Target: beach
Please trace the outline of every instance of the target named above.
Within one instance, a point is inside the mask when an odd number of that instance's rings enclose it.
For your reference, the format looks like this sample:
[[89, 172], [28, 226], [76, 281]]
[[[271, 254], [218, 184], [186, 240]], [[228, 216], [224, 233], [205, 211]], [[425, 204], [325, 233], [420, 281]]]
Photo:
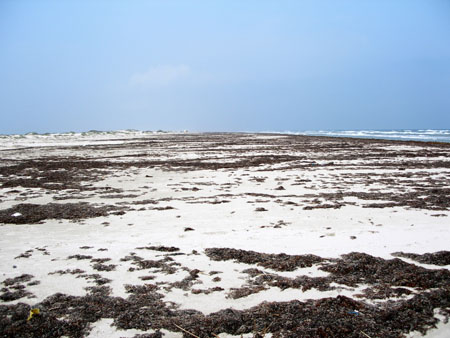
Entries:
[[[450, 143], [385, 140], [261, 133], [99, 133], [35, 135], [0, 140], [0, 336], [22, 337], [360, 337], [450, 337], [450, 159]], [[38, 313], [30, 315], [30, 309], [39, 309]]]

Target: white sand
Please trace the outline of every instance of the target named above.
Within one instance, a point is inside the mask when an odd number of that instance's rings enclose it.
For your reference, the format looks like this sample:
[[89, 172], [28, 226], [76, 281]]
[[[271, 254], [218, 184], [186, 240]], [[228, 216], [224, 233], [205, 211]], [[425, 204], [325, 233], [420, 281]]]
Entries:
[[[207, 314], [226, 308], [246, 309], [266, 301], [281, 301], [315, 299], [340, 295], [351, 297], [361, 292], [365, 285], [354, 288], [344, 286], [334, 291], [320, 292], [315, 289], [305, 291], [273, 288], [239, 299], [228, 298], [227, 293], [232, 289], [246, 285], [247, 274], [241, 272], [251, 265], [228, 261], [213, 261], [203, 254], [204, 248], [223, 247], [250, 250], [267, 253], [314, 254], [323, 257], [335, 257], [352, 252], [362, 252], [387, 259], [392, 259], [391, 253], [399, 251], [418, 253], [434, 252], [449, 249], [450, 237], [449, 212], [403, 208], [363, 208], [372, 201], [352, 197], [345, 200], [355, 204], [336, 209], [305, 210], [301, 207], [284, 205], [262, 194], [276, 195], [283, 202], [291, 201], [303, 205], [305, 198], [291, 197], [315, 193], [336, 191], [336, 184], [344, 184], [344, 175], [389, 173], [389, 169], [335, 169], [319, 168], [310, 171], [290, 170], [273, 171], [271, 166], [254, 169], [230, 169], [174, 172], [153, 168], [132, 169], [107, 176], [101, 181], [95, 182], [94, 186], [106, 186], [123, 189], [125, 194], [137, 194], [136, 198], [105, 199], [98, 195], [80, 199], [54, 201], [53, 197], [64, 192], [40, 195], [38, 189], [14, 188], [22, 192], [36, 192], [37, 197], [18, 201], [19, 193], [5, 194], [10, 188], [1, 189], [0, 209], [4, 209], [20, 203], [45, 204], [51, 202], [66, 203], [71, 202], [108, 203], [142, 201], [148, 199], [160, 201], [157, 205], [136, 205], [136, 209], [143, 207], [147, 210], [128, 211], [123, 215], [113, 215], [74, 222], [67, 220], [46, 220], [43, 224], [21, 225], [4, 225], [0, 227], [0, 262], [1, 280], [29, 272], [40, 284], [26, 287], [36, 298], [23, 298], [8, 303], [24, 302], [32, 305], [57, 292], [73, 295], [86, 295], [85, 287], [94, 285], [90, 281], [71, 275], [48, 274], [53, 271], [79, 268], [89, 273], [98, 273], [87, 260], [66, 259], [69, 255], [78, 254], [91, 255], [97, 258], [111, 258], [106, 264], [117, 264], [116, 270], [99, 274], [112, 280], [113, 296], [127, 297], [124, 284], [146, 284], [139, 277], [145, 275], [144, 271], [129, 272], [130, 263], [119, 260], [133, 252], [146, 259], [160, 259], [163, 252], [135, 249], [147, 245], [175, 246], [188, 255], [172, 257], [183, 266], [201, 271], [198, 281], [192, 288], [205, 290], [215, 286], [223, 287], [223, 291], [207, 294], [194, 294], [175, 288], [163, 292], [165, 301], [178, 304], [180, 309], [194, 309]], [[142, 332], [137, 330], [116, 331], [111, 319], [103, 319], [93, 325], [90, 337], [129, 337]], [[327, 275], [314, 267], [277, 274], [292, 277], [303, 275], [313, 277]], [[159, 273], [151, 283], [180, 281], [188, 274], [183, 270], [171, 275]], [[169, 158], [200, 158], [202, 153], [171, 150], [161, 156]], [[450, 325], [441, 323], [437, 328], [429, 331], [427, 337], [450, 337]], [[368, 187], [358, 178], [345, 178], [353, 191], [368, 191]], [[436, 171], [435, 178], [448, 179], [450, 173], [450, 169]], [[403, 259], [409, 263], [433, 269], [442, 268]], [[30, 249], [34, 250], [29, 258], [14, 258]], [[182, 337], [180, 333], [163, 331], [167, 337]], [[305, 185], [292, 185], [299, 178], [310, 181]], [[31, 157], [42, 154], [43, 150], [20, 155]], [[222, 204], [197, 203], [218, 200], [230, 201]], [[171, 210], [154, 210], [150, 208], [172, 206]], [[373, 189], [383, 188], [383, 182], [369, 187]], [[265, 182], [255, 182], [254, 177], [265, 177]], [[52, 152], [63, 155], [65, 151], [54, 148]], [[264, 212], [254, 211], [258, 206], [269, 210]], [[46, 248], [48, 256], [35, 248]], [[210, 271], [221, 271], [218, 275], [209, 276]], [[180, 189], [194, 187], [201, 189], [197, 191]], [[221, 281], [217, 283], [211, 280], [219, 275]], [[384, 190], [395, 193], [391, 185]], [[274, 228], [279, 221], [287, 224]], [[192, 250], [198, 251], [201, 255], [191, 255]], [[412, 333], [409, 337], [419, 337], [419, 333]], [[275, 190], [281, 184], [286, 190]], [[269, 274], [275, 271], [261, 268]], [[190, 226], [194, 231], [183, 231]], [[232, 337], [222, 333], [219, 337]], [[105, 228], [102, 222], [110, 222]], [[82, 246], [93, 247], [82, 250]], [[104, 247], [108, 251], [97, 251]], [[435, 217], [438, 213], [446, 216]], [[109, 139], [104, 143], [114, 142]]]

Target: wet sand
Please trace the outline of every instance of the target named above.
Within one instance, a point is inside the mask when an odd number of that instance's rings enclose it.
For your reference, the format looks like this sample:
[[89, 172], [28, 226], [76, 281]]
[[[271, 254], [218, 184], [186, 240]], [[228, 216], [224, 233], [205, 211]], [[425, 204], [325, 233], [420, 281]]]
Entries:
[[[265, 134], [174, 134], [159, 133], [150, 135], [109, 139], [93, 136], [78, 143], [61, 137], [57, 142], [24, 142], [0, 148], [0, 331], [3, 336], [30, 337], [194, 337], [421, 337], [447, 337], [450, 333], [448, 319], [450, 308], [450, 144]], [[31, 308], [38, 308], [40, 313], [27, 320]]]

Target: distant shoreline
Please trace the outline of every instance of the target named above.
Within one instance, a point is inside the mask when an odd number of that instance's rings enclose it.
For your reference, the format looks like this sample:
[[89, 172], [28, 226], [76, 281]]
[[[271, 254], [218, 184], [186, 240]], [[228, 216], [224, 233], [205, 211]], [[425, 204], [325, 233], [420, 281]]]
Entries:
[[282, 131], [207, 131], [201, 132], [184, 130], [178, 131], [157, 130], [155, 131], [146, 130], [124, 129], [126, 130], [105, 131], [93, 130], [77, 132], [71, 131], [67, 132], [53, 133], [48, 132], [44, 133], [31, 132], [20, 134], [0, 134], [0, 140], [15, 139], [31, 138], [35, 137], [41, 139], [48, 137], [56, 138], [73, 137], [106, 136], [137, 136], [139, 137], [147, 135], [164, 134], [212, 134], [218, 133], [223, 134], [264, 134], [287, 135], [321, 136], [325, 137], [361, 139], [369, 139], [395, 141], [410, 141], [427, 142], [450, 143], [450, 129], [408, 129], [386, 130], [336, 130]]

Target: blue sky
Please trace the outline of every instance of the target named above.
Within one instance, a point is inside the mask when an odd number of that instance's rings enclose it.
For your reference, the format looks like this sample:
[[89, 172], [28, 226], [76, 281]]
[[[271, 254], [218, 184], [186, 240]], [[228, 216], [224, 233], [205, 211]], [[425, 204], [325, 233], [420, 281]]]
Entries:
[[219, 1], [122, 1], [106, 0], [78, 1], [2, 0], [0, 7], [0, 133], [52, 132], [118, 129], [216, 131], [268, 131], [338, 129], [450, 128], [450, 0], [437, 0], [269, 1], [265, 0]]

